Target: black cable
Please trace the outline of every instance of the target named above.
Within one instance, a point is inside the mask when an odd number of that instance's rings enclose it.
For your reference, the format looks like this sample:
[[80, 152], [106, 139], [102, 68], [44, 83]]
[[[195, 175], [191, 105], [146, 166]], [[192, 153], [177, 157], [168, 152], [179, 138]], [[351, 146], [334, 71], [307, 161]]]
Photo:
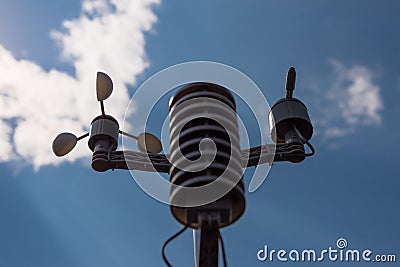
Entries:
[[306, 143], [309, 148], [310, 148], [311, 152], [311, 153], [306, 154], [306, 156], [311, 156], [315, 154], [315, 150], [313, 146], [312, 146], [310, 142], [307, 141]]
[[311, 156], [315, 154], [315, 150], [313, 146], [312, 147], [311, 143], [306, 140], [298, 129], [294, 124], [293, 127], [297, 135], [299, 136], [303, 143], [308, 144], [306, 145], [310, 148], [311, 152], [312, 153], [307, 153], [306, 156]]
[[165, 249], [168, 244], [169, 243], [174, 239], [183, 233], [188, 227], [187, 225], [180, 230], [172, 236], [166, 240], [162, 246], [162, 257], [164, 261], [168, 267], [172, 267], [172, 266], [166, 257], [165, 253]]
[[227, 261], [226, 257], [225, 248], [222, 236], [220, 231], [218, 231], [218, 233], [219, 237], [218, 235], [221, 245], [222, 255], [223, 259], [224, 267], [227, 267]]

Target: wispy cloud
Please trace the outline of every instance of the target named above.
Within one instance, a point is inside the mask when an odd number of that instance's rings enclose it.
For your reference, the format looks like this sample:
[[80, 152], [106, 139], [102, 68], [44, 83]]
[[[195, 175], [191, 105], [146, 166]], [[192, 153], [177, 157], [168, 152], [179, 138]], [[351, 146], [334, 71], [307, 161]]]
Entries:
[[[381, 112], [384, 107], [380, 93], [381, 89], [375, 81], [377, 75], [367, 67], [358, 65], [347, 66], [337, 60], [331, 60], [330, 63], [333, 69], [333, 81], [321, 98], [314, 101], [317, 115], [316, 122], [316, 127], [324, 140], [344, 137], [350, 135], [355, 132], [356, 127], [363, 126], [379, 126], [382, 122]], [[318, 92], [323, 92], [319, 85], [316, 85]]]
[[94, 89], [96, 72], [100, 70], [106, 72], [113, 78], [115, 89], [111, 99], [107, 100], [106, 109], [121, 121], [129, 100], [127, 85], [135, 85], [137, 75], [143, 72], [149, 63], [146, 58], [144, 33], [152, 28], [157, 19], [152, 10], [152, 5], [157, 4], [160, 0], [83, 0], [81, 13], [78, 18], [64, 21], [61, 30], [52, 30], [51, 36], [61, 48], [61, 57], [71, 63], [75, 70], [73, 75], [53, 69], [48, 72], [34, 62], [27, 60], [19, 60], [0, 44], [0, 162], [22, 160], [33, 165], [35, 169], [47, 164], [57, 164], [64, 160], [72, 161], [88, 155], [87, 146], [83, 144], [79, 145], [69, 156], [62, 159], [54, 157], [51, 151], [51, 143], [58, 132], [65, 131], [71, 131], [79, 134], [88, 130], [91, 120], [99, 111]]

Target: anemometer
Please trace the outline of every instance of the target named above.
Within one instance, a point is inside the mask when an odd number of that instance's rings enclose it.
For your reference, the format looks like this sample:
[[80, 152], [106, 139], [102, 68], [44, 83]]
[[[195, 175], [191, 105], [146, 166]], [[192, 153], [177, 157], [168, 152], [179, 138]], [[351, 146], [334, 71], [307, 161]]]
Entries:
[[[165, 255], [165, 246], [188, 228], [196, 229], [200, 234], [200, 245], [195, 248], [195, 265], [199, 267], [218, 267], [218, 247], [221, 242], [223, 262], [227, 266], [224, 245], [219, 229], [229, 226], [241, 217], [245, 209], [245, 201], [243, 177], [243, 168], [280, 161], [287, 161], [297, 163], [314, 154], [315, 150], [309, 141], [313, 133], [313, 127], [304, 103], [293, 97], [296, 75], [295, 69], [291, 67], [286, 76], [286, 97], [279, 100], [274, 104], [269, 112], [270, 134], [274, 144], [266, 144], [241, 150], [235, 99], [230, 90], [217, 84], [202, 82], [190, 83], [179, 89], [171, 99], [169, 104], [170, 134], [170, 154], [162, 154], [162, 143], [155, 135], [145, 132], [135, 136], [120, 130], [118, 121], [113, 117], [105, 113], [104, 101], [112, 95], [113, 83], [110, 77], [101, 71], [97, 73], [96, 85], [97, 99], [100, 103], [101, 114], [92, 120], [89, 132], [78, 137], [71, 133], [60, 133], [53, 142], [53, 152], [60, 157], [69, 153], [80, 139], [89, 137], [88, 146], [93, 153], [92, 160], [92, 168], [99, 172], [116, 169], [135, 170], [168, 173], [170, 177], [170, 202], [171, 212], [175, 219], [185, 226], [162, 245], [162, 256], [168, 266], [172, 266]], [[124, 150], [118, 151], [118, 138], [120, 134], [136, 140], [139, 151]], [[310, 149], [306, 152], [305, 145]]]

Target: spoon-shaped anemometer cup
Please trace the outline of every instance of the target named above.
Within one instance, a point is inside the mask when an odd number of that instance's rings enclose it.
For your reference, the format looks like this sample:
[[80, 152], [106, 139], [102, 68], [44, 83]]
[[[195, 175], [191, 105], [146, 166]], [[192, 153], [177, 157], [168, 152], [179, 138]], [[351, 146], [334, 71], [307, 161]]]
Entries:
[[110, 77], [106, 74], [102, 72], [97, 72], [96, 86], [97, 100], [99, 101], [103, 101], [107, 99], [111, 94], [113, 90], [113, 83]]
[[54, 140], [52, 146], [53, 151], [56, 156], [61, 157], [69, 153], [75, 146], [78, 140], [78, 139], [74, 134], [70, 133], [60, 133]]
[[143, 152], [157, 153], [161, 152], [162, 148], [162, 146], [161, 142], [157, 137], [150, 133], [141, 133], [137, 138], [137, 146], [140, 151]]

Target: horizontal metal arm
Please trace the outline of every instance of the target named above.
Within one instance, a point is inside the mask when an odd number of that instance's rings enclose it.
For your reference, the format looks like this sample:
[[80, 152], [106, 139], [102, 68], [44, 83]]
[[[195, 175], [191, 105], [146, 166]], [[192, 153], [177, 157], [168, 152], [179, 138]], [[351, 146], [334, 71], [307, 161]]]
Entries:
[[92, 162], [92, 168], [97, 171], [101, 172], [109, 170], [119, 169], [130, 170], [138, 170], [143, 171], [154, 172], [169, 173], [170, 163], [166, 154], [162, 154], [146, 153], [134, 151], [113, 151], [109, 153], [102, 151], [97, 152], [93, 153]]
[[[168, 173], [170, 168], [169, 154], [146, 153], [128, 150], [126, 151], [112, 151], [108, 153], [104, 151], [98, 151], [93, 153], [92, 164], [93, 169], [100, 172], [117, 169], [134, 170], [154, 172]], [[308, 156], [311, 156], [314, 152], [306, 154], [304, 149], [304, 145], [300, 143], [294, 142], [293, 143], [272, 145], [268, 144], [247, 149], [241, 150], [242, 168], [265, 164], [272, 164], [273, 162], [292, 161], [295, 157], [303, 159]], [[311, 150], [313, 151], [312, 145]]]

